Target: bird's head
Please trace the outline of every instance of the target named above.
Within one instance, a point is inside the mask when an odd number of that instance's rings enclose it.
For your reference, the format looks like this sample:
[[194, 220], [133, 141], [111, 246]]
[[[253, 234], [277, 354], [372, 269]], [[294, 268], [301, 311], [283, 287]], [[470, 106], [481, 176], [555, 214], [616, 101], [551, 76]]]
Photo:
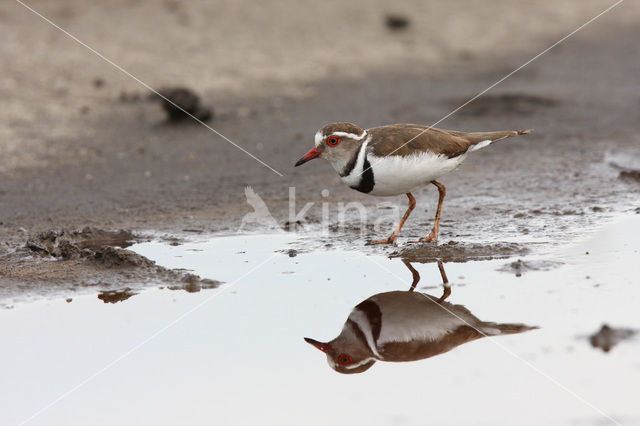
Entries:
[[296, 162], [295, 167], [299, 166], [315, 158], [320, 157], [328, 160], [338, 169], [343, 168], [338, 166], [345, 165], [350, 159], [354, 157], [354, 153], [358, 151], [367, 134], [365, 130], [352, 123], [341, 122], [326, 125], [316, 132], [315, 137], [315, 147]]
[[357, 339], [346, 338], [342, 334], [337, 338], [327, 343], [323, 343], [310, 338], [305, 338], [304, 340], [326, 354], [329, 365], [336, 371], [345, 374], [361, 373], [369, 369], [376, 361], [368, 347], [361, 345]]

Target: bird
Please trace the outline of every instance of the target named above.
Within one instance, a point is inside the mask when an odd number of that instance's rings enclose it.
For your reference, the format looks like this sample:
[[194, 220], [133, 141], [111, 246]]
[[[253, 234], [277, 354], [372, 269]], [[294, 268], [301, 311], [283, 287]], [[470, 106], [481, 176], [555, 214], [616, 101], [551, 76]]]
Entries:
[[[335, 371], [346, 374], [362, 373], [370, 368], [378, 361], [398, 362], [415, 361], [439, 355], [465, 343], [484, 337], [521, 333], [539, 327], [522, 324], [504, 324], [483, 321], [474, 316], [466, 307], [449, 303], [444, 300], [448, 295], [446, 291], [440, 299], [428, 294], [414, 291], [416, 275], [410, 291], [394, 291], [375, 294], [360, 303], [352, 310], [339, 335], [331, 341], [325, 343], [306, 337], [305, 341], [325, 353], [329, 364]], [[444, 269], [440, 269], [445, 281]]]
[[446, 187], [436, 180], [455, 169], [467, 158], [468, 154], [483, 148], [499, 140], [514, 136], [529, 134], [532, 129], [524, 130], [467, 133], [459, 131], [440, 129], [434, 127], [414, 124], [396, 124], [364, 129], [350, 122], [338, 122], [325, 125], [315, 133], [315, 146], [295, 163], [297, 167], [315, 158], [323, 158], [329, 161], [344, 183], [354, 190], [374, 196], [394, 196], [405, 194], [409, 200], [409, 206], [398, 225], [389, 237], [369, 241], [369, 244], [395, 244], [400, 231], [416, 205], [416, 200], [412, 192], [430, 183], [438, 189], [439, 195], [434, 224], [430, 233], [418, 242], [437, 242], [442, 207], [446, 192]]

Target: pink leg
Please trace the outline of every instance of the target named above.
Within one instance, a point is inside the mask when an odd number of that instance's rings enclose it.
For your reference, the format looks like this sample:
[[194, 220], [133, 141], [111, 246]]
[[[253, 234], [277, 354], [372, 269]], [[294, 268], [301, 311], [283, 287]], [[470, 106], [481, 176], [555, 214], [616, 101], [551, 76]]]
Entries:
[[446, 194], [446, 190], [445, 186], [440, 183], [436, 181], [430, 182], [435, 185], [438, 189], [439, 193], [439, 198], [435, 220], [434, 225], [429, 235], [425, 237], [420, 240], [422, 242], [433, 242], [437, 243], [439, 230], [439, 225], [441, 214], [443, 202]]
[[409, 199], [409, 205], [407, 210], [404, 216], [397, 227], [394, 231], [390, 237], [382, 239], [375, 240], [371, 240], [368, 244], [372, 245], [379, 244], [394, 244], [399, 233], [410, 214], [415, 207], [416, 203], [415, 199], [411, 193], [406, 194]]

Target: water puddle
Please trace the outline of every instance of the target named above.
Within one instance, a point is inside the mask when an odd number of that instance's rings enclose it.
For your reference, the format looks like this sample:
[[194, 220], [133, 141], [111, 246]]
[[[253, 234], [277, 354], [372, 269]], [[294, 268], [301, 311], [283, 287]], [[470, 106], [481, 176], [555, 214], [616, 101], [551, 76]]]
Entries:
[[623, 424], [640, 424], [636, 398], [640, 393], [640, 343], [637, 337], [621, 340], [607, 352], [592, 347], [589, 337], [605, 324], [631, 330], [640, 329], [638, 271], [640, 255], [640, 215], [619, 220], [603, 228], [596, 236], [551, 252], [475, 261], [435, 263], [433, 255], [391, 258], [376, 251], [330, 250], [303, 251], [295, 234], [235, 236], [172, 245], [167, 242], [145, 242], [129, 248], [167, 268], [178, 268], [223, 283], [194, 292], [155, 288], [123, 294], [82, 295], [71, 300], [48, 299], [0, 310], [1, 362], [5, 367], [0, 387], [0, 424], [85, 424], [319, 424], [532, 424], [614, 424], [608, 416]]

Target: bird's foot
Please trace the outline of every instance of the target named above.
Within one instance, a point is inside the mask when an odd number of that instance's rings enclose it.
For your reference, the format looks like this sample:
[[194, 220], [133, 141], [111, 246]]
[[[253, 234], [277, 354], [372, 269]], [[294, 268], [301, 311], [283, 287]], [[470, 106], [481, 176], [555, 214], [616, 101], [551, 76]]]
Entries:
[[383, 239], [371, 240], [366, 244], [369, 245], [388, 244], [395, 244], [396, 238], [395, 236], [391, 236]]
[[437, 233], [433, 231], [429, 234], [429, 235], [416, 241], [410, 241], [410, 243], [431, 243], [429, 242], [437, 243], [438, 239]]
[[437, 302], [440, 303], [444, 302], [451, 294], [451, 289], [450, 285], [446, 285], [445, 283], [443, 290], [443, 295], [439, 298]]

